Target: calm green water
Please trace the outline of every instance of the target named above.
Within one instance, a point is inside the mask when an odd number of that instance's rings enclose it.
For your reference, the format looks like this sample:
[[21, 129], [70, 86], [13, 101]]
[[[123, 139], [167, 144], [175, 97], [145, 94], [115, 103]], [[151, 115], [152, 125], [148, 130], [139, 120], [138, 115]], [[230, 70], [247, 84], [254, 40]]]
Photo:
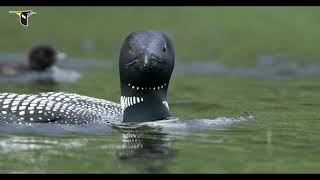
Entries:
[[[177, 65], [193, 62], [216, 62], [238, 68], [252, 68], [262, 54], [284, 54], [292, 57], [290, 61], [298, 63], [296, 71], [278, 70], [278, 74], [284, 74], [288, 78], [281, 80], [274, 80], [253, 74], [243, 76], [232, 73], [233, 68], [225, 73], [204, 73], [202, 68], [195, 71], [199, 73], [177, 73], [172, 76], [168, 96], [171, 113], [182, 120], [196, 123], [208, 118], [211, 123], [219, 117], [233, 118], [250, 114], [254, 117], [247, 120], [208, 126], [204, 128], [165, 128], [161, 130], [150, 128], [142, 128], [131, 131], [99, 125], [76, 126], [24, 125], [0, 125], [0, 172], [5, 173], [168, 173], [240, 173], [319, 172], [320, 131], [320, 93], [319, 76], [316, 72], [311, 76], [294, 76], [298, 72], [303, 74], [305, 65], [312, 65], [317, 73], [320, 56], [319, 46], [320, 42], [319, 8], [307, 7], [296, 8], [276, 7], [265, 8], [259, 7], [158, 7], [131, 7], [73, 7], [68, 8], [58, 7], [52, 8], [44, 7], [30, 8], [38, 13], [30, 17], [30, 27], [22, 28], [18, 23], [16, 15], [5, 15], [7, 11], [19, 9], [12, 7], [2, 7], [0, 19], [3, 23], [0, 32], [0, 49], [2, 53], [12, 52], [23, 53], [27, 47], [36, 42], [45, 41], [50, 42], [73, 58], [74, 64], [80, 58], [95, 58], [112, 63], [110, 67], [96, 66], [77, 69], [83, 76], [76, 83], [60, 83], [52, 85], [29, 83], [4, 83], [0, 85], [0, 92], [33, 93], [48, 91], [59, 91], [72, 92], [119, 102], [120, 95], [117, 62], [120, 45], [123, 39], [129, 32], [141, 29], [158, 29], [166, 32], [173, 38], [176, 49]], [[79, 19], [77, 14], [86, 9], [88, 14]], [[47, 19], [53, 20], [49, 25], [45, 23]]]

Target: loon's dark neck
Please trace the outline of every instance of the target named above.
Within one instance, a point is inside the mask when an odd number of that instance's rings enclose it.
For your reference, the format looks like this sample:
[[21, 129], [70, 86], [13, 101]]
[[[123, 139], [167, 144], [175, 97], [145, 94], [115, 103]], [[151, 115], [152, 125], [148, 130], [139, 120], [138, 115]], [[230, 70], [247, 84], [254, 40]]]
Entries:
[[167, 101], [167, 95], [168, 83], [164, 83], [158, 86], [152, 87], [142, 87], [136, 86], [132, 84], [126, 83], [121, 83], [121, 105], [123, 112], [123, 122], [125, 123], [136, 122], [140, 122], [153, 121], [167, 119], [171, 117], [171, 115], [169, 111], [169, 107]]
[[119, 62], [119, 68], [121, 88], [121, 103], [123, 111], [123, 123], [140, 122], [144, 122], [168, 119], [171, 117], [167, 101], [167, 91], [170, 79], [174, 66], [175, 55], [173, 46], [169, 38], [162, 32], [154, 30], [146, 30], [142, 31], [139, 31], [129, 34], [123, 43], [120, 51]]

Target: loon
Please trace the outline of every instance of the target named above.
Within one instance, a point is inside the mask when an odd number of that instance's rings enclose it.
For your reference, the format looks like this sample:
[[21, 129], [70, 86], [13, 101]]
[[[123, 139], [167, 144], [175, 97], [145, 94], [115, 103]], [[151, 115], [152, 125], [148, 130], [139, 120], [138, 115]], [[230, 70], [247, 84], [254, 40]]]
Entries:
[[30, 49], [29, 47], [28, 54], [27, 63], [19, 64], [0, 64], [0, 75], [5, 76], [12, 76], [20, 74], [31, 71], [42, 72], [48, 71], [51, 67], [52, 67], [59, 61], [64, 59], [65, 58], [65, 54], [57, 51], [52, 45], [44, 43], [33, 45]]
[[41, 122], [67, 124], [85, 124], [104, 121], [110, 122], [116, 119], [122, 123], [138, 123], [152, 121], [172, 119], [167, 101], [167, 92], [171, 75], [174, 67], [174, 62], [175, 56], [173, 44], [167, 35], [160, 31], [156, 30], [144, 30], [130, 33], [125, 39], [121, 47], [119, 59], [120, 85], [121, 91], [120, 104], [106, 100], [71, 93], [57, 92], [48, 92], [36, 94], [28, 94], [0, 93], [0, 122], [9, 123], [24, 123]]

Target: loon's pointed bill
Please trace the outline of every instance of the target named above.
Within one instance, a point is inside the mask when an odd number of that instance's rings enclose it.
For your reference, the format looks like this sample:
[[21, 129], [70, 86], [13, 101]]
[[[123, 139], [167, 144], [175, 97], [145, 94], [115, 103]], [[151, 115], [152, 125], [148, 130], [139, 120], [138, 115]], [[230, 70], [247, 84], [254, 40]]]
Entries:
[[121, 48], [119, 60], [120, 82], [121, 91], [120, 104], [109, 101], [76, 94], [59, 92], [40, 93], [32, 95], [28, 94], [0, 93], [0, 121], [7, 123], [16, 122], [42, 122], [72, 124], [85, 124], [93, 122], [102, 121], [110, 122], [121, 117], [121, 122], [130, 123], [153, 121], [162, 120], [171, 118], [167, 96], [167, 92], [171, 75], [174, 67], [174, 57], [175, 59], [174, 49], [170, 39], [164, 33], [154, 30], [146, 30], [131, 33], [124, 41]]

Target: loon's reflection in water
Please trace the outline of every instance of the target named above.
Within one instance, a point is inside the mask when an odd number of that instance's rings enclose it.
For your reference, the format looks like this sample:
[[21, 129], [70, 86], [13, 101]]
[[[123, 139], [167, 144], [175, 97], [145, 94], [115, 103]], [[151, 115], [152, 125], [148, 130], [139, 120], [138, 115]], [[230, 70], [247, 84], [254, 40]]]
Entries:
[[[161, 173], [166, 172], [165, 165], [169, 160], [173, 158], [176, 153], [177, 152], [170, 147], [171, 143], [171, 139], [168, 137], [170, 136], [159, 129], [145, 126], [133, 129], [128, 128], [124, 129], [123, 128], [119, 129], [122, 135], [122, 139], [123, 143], [122, 148], [118, 149], [117, 155], [120, 161], [125, 165], [130, 165], [132, 162], [132, 166], [136, 168], [145, 172], [151, 173]], [[137, 166], [137, 161], [143, 163]]]

